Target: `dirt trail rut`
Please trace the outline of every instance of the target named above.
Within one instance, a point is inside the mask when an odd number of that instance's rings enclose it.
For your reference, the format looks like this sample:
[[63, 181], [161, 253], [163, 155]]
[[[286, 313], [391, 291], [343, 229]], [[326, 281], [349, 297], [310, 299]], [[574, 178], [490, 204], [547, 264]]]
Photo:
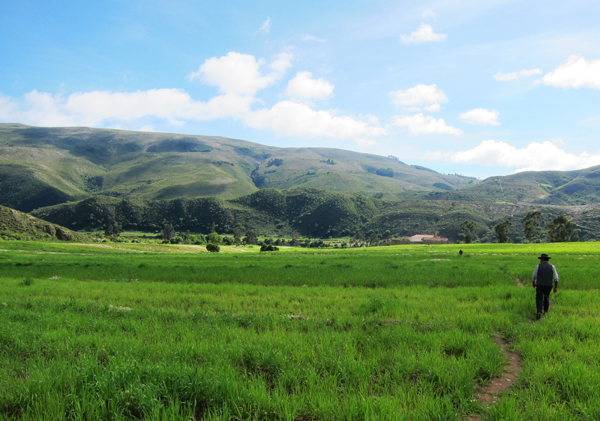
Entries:
[[[474, 398], [485, 407], [488, 407], [496, 402], [502, 392], [512, 386], [515, 382], [521, 369], [521, 357], [519, 353], [508, 351], [509, 342], [499, 334], [493, 334], [493, 340], [500, 348], [500, 350], [505, 357], [507, 361], [504, 367], [504, 371], [501, 377], [493, 378], [488, 385], [477, 387]], [[479, 421], [480, 417], [476, 415], [470, 415], [468, 421]], [[521, 279], [517, 278], [517, 284], [521, 289], [525, 286]]]
[[[504, 367], [504, 371], [501, 377], [493, 378], [488, 385], [478, 387], [474, 396], [475, 399], [485, 407], [487, 407], [495, 403], [501, 393], [512, 386], [515, 382], [521, 369], [521, 357], [519, 353], [508, 351], [509, 342], [499, 334], [493, 334], [493, 341], [499, 346], [502, 353], [505, 357], [507, 361]], [[468, 418], [469, 421], [479, 421], [479, 416], [473, 415]]]

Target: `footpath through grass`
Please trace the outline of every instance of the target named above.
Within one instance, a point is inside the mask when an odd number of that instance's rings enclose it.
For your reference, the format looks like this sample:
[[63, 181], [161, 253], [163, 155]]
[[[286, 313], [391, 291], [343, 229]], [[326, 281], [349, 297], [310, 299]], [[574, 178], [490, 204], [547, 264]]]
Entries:
[[[600, 420], [599, 282], [595, 276], [600, 266], [600, 245], [587, 243], [552, 245], [463, 245], [464, 256], [457, 257], [458, 246], [403, 246], [367, 249], [322, 251], [293, 249], [267, 254], [249, 250], [216, 254], [175, 247], [151, 248], [126, 244], [119, 249], [49, 243], [0, 242], [0, 419], [47, 419], [118, 420], [134, 419], [277, 420], [461, 420], [473, 415], [490, 420]], [[475, 389], [501, 374], [506, 360], [492, 338], [497, 331], [522, 355], [522, 371], [514, 387], [504, 392], [491, 407], [483, 407], [473, 399]], [[551, 254], [561, 277], [559, 294], [553, 297], [552, 310], [544, 320], [535, 322], [534, 293], [528, 280], [541, 252]], [[516, 278], [523, 279], [526, 288], [518, 288]]]

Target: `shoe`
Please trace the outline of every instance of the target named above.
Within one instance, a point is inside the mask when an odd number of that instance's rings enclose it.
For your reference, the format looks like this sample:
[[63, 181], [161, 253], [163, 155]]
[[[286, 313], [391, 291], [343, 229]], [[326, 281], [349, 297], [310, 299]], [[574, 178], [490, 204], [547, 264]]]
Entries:
[[542, 313], [537, 313], [536, 318], [536, 320], [540, 320], [542, 316]]

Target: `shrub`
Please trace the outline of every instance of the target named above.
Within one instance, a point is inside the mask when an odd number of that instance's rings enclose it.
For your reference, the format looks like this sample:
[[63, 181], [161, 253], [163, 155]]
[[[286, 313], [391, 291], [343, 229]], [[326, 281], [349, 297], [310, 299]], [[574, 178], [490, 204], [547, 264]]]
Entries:
[[26, 278], [21, 281], [20, 285], [25, 286], [31, 286], [33, 283], [33, 279], [29, 278]]
[[279, 248], [275, 246], [271, 245], [267, 245], [265, 244], [261, 246], [260, 250], [261, 252], [274, 251], [279, 251]]
[[220, 252], [220, 246], [216, 244], [212, 243], [210, 243], [206, 245], [206, 247], [207, 251], [212, 252]]

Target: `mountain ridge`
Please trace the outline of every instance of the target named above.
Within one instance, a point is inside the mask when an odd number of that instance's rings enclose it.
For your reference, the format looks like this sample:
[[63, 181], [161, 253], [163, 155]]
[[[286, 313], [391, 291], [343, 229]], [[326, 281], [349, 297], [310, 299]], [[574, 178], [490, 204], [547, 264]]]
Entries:
[[[182, 196], [190, 197], [215, 196], [230, 199], [243, 196], [268, 187], [283, 189], [299, 187], [323, 188], [335, 191], [347, 191], [390, 199], [405, 191], [445, 191], [477, 183], [478, 180], [445, 175], [405, 164], [398, 159], [331, 148], [279, 148], [246, 141], [215, 136], [187, 135], [74, 127], [66, 128], [47, 128], [10, 124], [0, 124], [0, 173], [4, 177], [0, 190], [1, 204], [29, 212], [37, 207], [26, 200], [43, 191], [49, 191], [45, 200], [38, 207], [78, 200], [97, 194], [120, 197], [135, 196], [145, 199], [169, 199]], [[15, 186], [24, 185], [21, 190]]]

